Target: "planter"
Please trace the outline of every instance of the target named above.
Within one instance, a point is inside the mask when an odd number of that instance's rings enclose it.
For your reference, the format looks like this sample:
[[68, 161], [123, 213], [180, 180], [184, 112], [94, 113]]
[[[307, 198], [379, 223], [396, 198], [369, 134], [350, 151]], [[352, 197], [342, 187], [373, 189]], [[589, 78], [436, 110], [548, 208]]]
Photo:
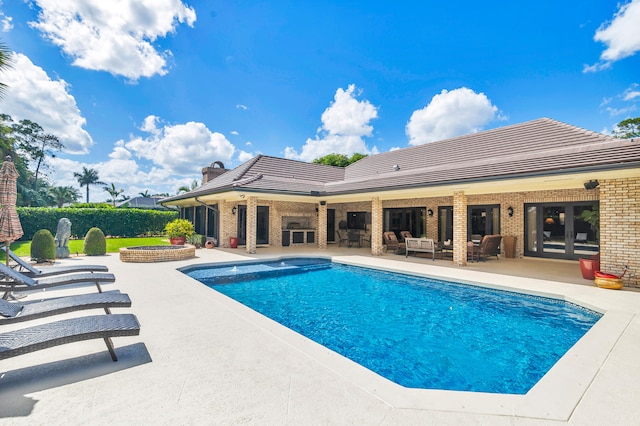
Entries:
[[514, 236], [506, 236], [503, 238], [505, 257], [508, 258], [515, 258], [516, 256], [516, 244], [517, 238]]
[[181, 236], [183, 237], [171, 237], [170, 240], [171, 245], [184, 245], [186, 241], [186, 236]]
[[205, 248], [209, 249], [213, 249], [215, 246], [214, 241], [212, 240], [207, 240], [205, 244]]
[[582, 275], [584, 279], [594, 280], [595, 276], [594, 273], [600, 270], [600, 262], [599, 255], [596, 255], [590, 258], [580, 258], [580, 267]]
[[236, 237], [231, 237], [229, 242], [230, 244], [230, 248], [237, 248], [238, 246], [238, 238]]

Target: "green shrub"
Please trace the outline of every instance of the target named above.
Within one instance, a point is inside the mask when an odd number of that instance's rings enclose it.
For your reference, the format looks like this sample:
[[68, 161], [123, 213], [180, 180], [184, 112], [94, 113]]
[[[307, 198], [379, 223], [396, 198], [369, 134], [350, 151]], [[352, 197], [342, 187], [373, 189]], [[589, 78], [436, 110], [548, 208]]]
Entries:
[[165, 229], [166, 233], [169, 238], [186, 237], [191, 236], [194, 232], [194, 226], [191, 222], [186, 219], [176, 219], [166, 224]]
[[94, 227], [89, 230], [86, 235], [84, 241], [84, 246], [83, 250], [86, 255], [91, 256], [104, 255], [106, 252], [106, 239], [104, 234], [100, 228]]
[[36, 261], [37, 263], [41, 263], [49, 261], [55, 261], [56, 253], [54, 238], [51, 232], [47, 229], [41, 229], [35, 233], [32, 240], [30, 253], [31, 259]]
[[117, 237], [136, 237], [142, 235], [163, 235], [165, 224], [179, 216], [177, 211], [166, 211], [131, 209], [107, 208], [53, 208], [31, 207], [18, 207], [17, 210], [24, 233], [21, 241], [30, 240], [38, 229], [49, 229], [52, 233], [56, 232], [58, 220], [66, 216], [73, 224], [72, 233], [72, 238], [81, 238], [93, 227], [99, 227], [105, 235]]

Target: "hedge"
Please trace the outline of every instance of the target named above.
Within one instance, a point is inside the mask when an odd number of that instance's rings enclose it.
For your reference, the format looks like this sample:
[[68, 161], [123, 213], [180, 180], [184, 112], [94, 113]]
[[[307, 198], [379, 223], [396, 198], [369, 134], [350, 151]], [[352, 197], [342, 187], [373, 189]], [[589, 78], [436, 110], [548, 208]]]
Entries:
[[94, 227], [100, 228], [106, 236], [121, 237], [134, 237], [142, 235], [159, 235], [164, 234], [164, 228], [167, 223], [177, 218], [179, 213], [172, 211], [161, 211], [136, 209], [60, 208], [26, 207], [18, 207], [17, 210], [24, 233], [20, 240], [31, 240], [36, 232], [41, 229], [48, 229], [55, 235], [59, 219], [66, 217], [72, 222], [71, 235], [75, 238], [83, 238], [89, 230]]

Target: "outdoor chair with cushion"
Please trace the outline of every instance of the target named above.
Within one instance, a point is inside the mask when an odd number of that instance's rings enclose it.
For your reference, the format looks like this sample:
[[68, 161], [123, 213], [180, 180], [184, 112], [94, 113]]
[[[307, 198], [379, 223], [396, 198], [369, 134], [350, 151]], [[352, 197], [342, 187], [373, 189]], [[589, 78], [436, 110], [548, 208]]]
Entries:
[[0, 262], [0, 290], [5, 292], [3, 299], [7, 299], [11, 292], [16, 291], [27, 291], [44, 289], [64, 285], [79, 284], [95, 284], [98, 289], [98, 292], [102, 292], [101, 284], [110, 283], [115, 282], [115, 276], [111, 273], [78, 273], [50, 276], [39, 278], [33, 278], [25, 275], [9, 267]]
[[110, 292], [87, 294], [47, 299], [29, 303], [10, 302], [0, 298], [0, 325], [10, 323], [20, 322], [45, 317], [83, 310], [102, 308], [107, 314], [111, 313], [110, 309], [120, 307], [131, 307], [131, 301], [128, 295], [115, 291]]
[[495, 256], [498, 260], [500, 252], [499, 248], [502, 237], [501, 235], [485, 235], [478, 246], [473, 245], [468, 246], [469, 257], [473, 260], [486, 260], [490, 256]]
[[383, 240], [387, 251], [393, 250], [397, 254], [404, 254], [406, 245], [404, 243], [400, 243], [397, 238], [393, 231], [388, 231], [383, 233]]
[[[43, 270], [38, 269], [14, 253], [13, 251], [9, 250], [8, 253], [10, 257], [16, 264], [11, 267], [17, 271], [31, 277], [41, 277], [79, 272], [107, 272], [108, 268], [103, 265], [92, 265], [88, 264], [76, 265], [69, 265], [54, 267], [48, 267]], [[6, 247], [2, 247], [2, 250], [7, 251]]]
[[406, 243], [406, 241], [404, 241], [408, 238], [413, 238], [413, 237], [410, 231], [401, 231], [400, 234], [400, 242], [402, 243]]
[[139, 335], [140, 326], [134, 314], [112, 314], [81, 317], [62, 320], [11, 331], [0, 334], [0, 360], [68, 343], [93, 339], [104, 339], [113, 361], [118, 361], [111, 338], [116, 337]]

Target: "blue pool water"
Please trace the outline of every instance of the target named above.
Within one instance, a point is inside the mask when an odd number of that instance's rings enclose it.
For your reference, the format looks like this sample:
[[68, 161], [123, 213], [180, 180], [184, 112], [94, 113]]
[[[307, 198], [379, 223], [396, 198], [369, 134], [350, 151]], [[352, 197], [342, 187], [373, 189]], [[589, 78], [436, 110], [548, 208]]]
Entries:
[[220, 292], [360, 364], [404, 387], [514, 394], [524, 394], [596, 323], [601, 314], [561, 301], [449, 282], [332, 263], [322, 259], [286, 259], [277, 262], [186, 270], [187, 274]]

